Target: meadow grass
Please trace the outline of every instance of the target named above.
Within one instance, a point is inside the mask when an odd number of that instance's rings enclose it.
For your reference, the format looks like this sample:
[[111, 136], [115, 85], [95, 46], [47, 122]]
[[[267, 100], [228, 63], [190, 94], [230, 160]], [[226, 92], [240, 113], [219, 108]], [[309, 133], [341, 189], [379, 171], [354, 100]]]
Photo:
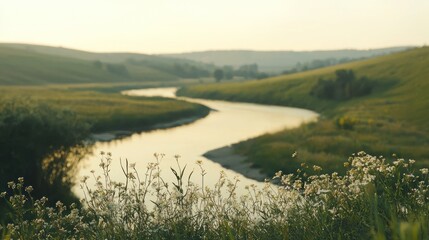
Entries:
[[[289, 173], [298, 165], [291, 157], [294, 152], [298, 152], [301, 161], [306, 161], [323, 166], [326, 171], [333, 171], [338, 169], [338, 164], [348, 153], [362, 150], [374, 154], [397, 154], [419, 159], [421, 165], [429, 165], [429, 153], [426, 149], [429, 143], [429, 115], [427, 111], [429, 107], [429, 99], [427, 95], [429, 88], [429, 47], [423, 47], [381, 57], [309, 71], [261, 80], [257, 80], [241, 83], [206, 84], [184, 87], [177, 94], [194, 97], [239, 101], [300, 107], [314, 110], [322, 114], [318, 122], [292, 130], [287, 130], [274, 134], [270, 134], [235, 145], [234, 149], [239, 153], [247, 156], [249, 161], [269, 174], [279, 169]], [[346, 101], [337, 101], [321, 99], [311, 95], [311, 90], [319, 78], [332, 79], [337, 69], [352, 69], [359, 78], [365, 76], [376, 82], [371, 94]], [[337, 122], [352, 118], [354, 126], [349, 129], [339, 126]]]
[[67, 109], [76, 113], [82, 120], [91, 124], [93, 132], [116, 130], [142, 130], [147, 129], [156, 124], [172, 122], [180, 119], [194, 117], [201, 117], [208, 114], [209, 109], [201, 105], [171, 99], [159, 98], [150, 98], [125, 96], [118, 93], [104, 93], [79, 89], [68, 89], [65, 87], [56, 86], [52, 88], [48, 86], [32, 87], [4, 86], [0, 88], [0, 104], [18, 99], [25, 99], [31, 102], [36, 102], [46, 104], [54, 108]]
[[[177, 167], [171, 169], [177, 181], [172, 183], [164, 181], [159, 166], [163, 154], [155, 154], [156, 160], [149, 164], [144, 175], [139, 175], [135, 164], [126, 162], [122, 165], [125, 178], [124, 182], [113, 182], [108, 175], [112, 159], [111, 155], [102, 153], [100, 164], [104, 174], [100, 176], [93, 175], [95, 186], [88, 186], [87, 181], [90, 177], [85, 177], [81, 182], [81, 189], [85, 193], [81, 208], [74, 204], [67, 206], [58, 201], [54, 207], [49, 207], [47, 198], [36, 199], [32, 197], [33, 187], [24, 185], [24, 178], [8, 183], [9, 191], [0, 193], [10, 210], [9, 219], [0, 225], [2, 239], [270, 239], [429, 239], [429, 185], [427, 168], [419, 169], [415, 167], [416, 161], [399, 158], [388, 159], [381, 157], [375, 157], [362, 152], [353, 155], [343, 163], [345, 175], [333, 174], [322, 174], [320, 166], [303, 164], [294, 174], [284, 174], [280, 171], [275, 174], [273, 178], [266, 180], [263, 187], [245, 186], [246, 193], [238, 193], [239, 178], [230, 179], [221, 172], [218, 182], [213, 186], [205, 186], [189, 181], [188, 176], [194, 172], [186, 171], [179, 156], [176, 156]], [[196, 162], [200, 169], [193, 174], [200, 174], [203, 181], [206, 171], [201, 162]]]

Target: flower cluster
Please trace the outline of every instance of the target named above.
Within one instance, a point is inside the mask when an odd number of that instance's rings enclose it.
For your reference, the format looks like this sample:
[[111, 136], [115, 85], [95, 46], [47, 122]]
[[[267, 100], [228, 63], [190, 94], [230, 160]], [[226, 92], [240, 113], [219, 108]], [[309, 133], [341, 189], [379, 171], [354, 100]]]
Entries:
[[24, 179], [8, 183], [12, 196], [5, 192], [0, 194], [7, 202], [14, 216], [7, 224], [2, 226], [2, 237], [13, 239], [169, 239], [308, 239], [334, 239], [340, 237], [344, 239], [369, 238], [382, 235], [386, 238], [400, 238], [407, 231], [407, 226], [417, 230], [417, 235], [428, 230], [429, 216], [429, 189], [427, 168], [414, 169], [415, 160], [396, 159], [392, 161], [361, 152], [351, 156], [344, 165], [347, 169], [346, 175], [320, 173], [321, 167], [303, 165], [297, 174], [285, 174], [279, 170], [272, 179], [267, 179], [262, 187], [251, 185], [244, 188], [244, 193], [239, 191], [240, 178], [229, 179], [223, 171], [214, 187], [205, 186], [203, 162], [197, 161], [201, 174], [201, 185], [190, 181], [191, 172], [186, 171], [186, 166], [180, 166], [180, 155], [175, 156], [177, 167], [170, 170], [176, 178], [175, 182], [166, 182], [162, 177], [159, 165], [163, 158], [164, 154], [155, 154], [156, 161], [148, 165], [144, 176], [139, 176], [136, 164], [121, 161], [122, 170], [126, 178], [126, 182], [116, 182], [110, 179], [109, 171], [112, 160], [111, 154], [103, 154], [100, 165], [103, 170], [103, 177], [94, 175], [95, 187], [88, 187], [88, 176], [81, 181], [81, 187], [85, 194], [80, 205], [74, 204], [68, 207], [59, 202], [52, 206], [48, 205], [48, 198], [34, 200], [31, 194], [34, 190], [31, 186], [24, 187]]

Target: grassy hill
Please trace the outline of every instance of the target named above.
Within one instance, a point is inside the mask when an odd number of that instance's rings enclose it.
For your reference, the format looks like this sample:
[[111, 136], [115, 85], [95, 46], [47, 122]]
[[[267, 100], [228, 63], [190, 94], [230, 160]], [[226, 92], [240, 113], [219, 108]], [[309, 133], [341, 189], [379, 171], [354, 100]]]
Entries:
[[49, 84], [53, 83], [57, 84], [96, 83], [157, 81], [175, 81], [179, 79], [190, 78], [208, 77], [214, 67], [206, 64], [197, 63], [187, 60], [180, 60], [141, 54], [123, 53], [95, 53], [69, 49], [43, 46], [20, 44], [8, 44], [2, 43], [0, 47], [0, 85], [21, 84], [19, 85]]
[[61, 47], [57, 47], [40, 45], [25, 44], [11, 43], [0, 43], [0, 47], [1, 46], [32, 52], [45, 54], [64, 57], [86, 60], [90, 61], [97, 60], [114, 63], [122, 63], [128, 60], [132, 59], [136, 61], [146, 60], [148, 61], [164, 63], [190, 63], [202, 66], [206, 64], [197, 63], [191, 60], [170, 58], [146, 54], [139, 53], [119, 52], [105, 53], [91, 52]]
[[130, 81], [141, 81], [156, 80], [160, 81], [177, 79], [178, 77], [147, 67], [143, 67], [139, 69], [128, 68], [129, 75], [112, 73], [105, 68], [97, 67], [93, 62], [65, 57], [43, 54], [35, 52], [5, 47], [0, 45], [0, 77], [0, 85], [20, 85], [57, 84], [97, 83], [106, 83]]
[[219, 65], [230, 65], [236, 67], [247, 64], [258, 64], [260, 71], [278, 73], [294, 68], [299, 63], [310, 63], [316, 60], [336, 59], [337, 61], [346, 60], [365, 58], [382, 55], [407, 49], [409, 47], [393, 47], [391, 48], [374, 49], [364, 50], [354, 50], [350, 49], [340, 50], [314, 51], [245, 51], [241, 50], [219, 51], [211, 51], [195, 52], [175, 54], [165, 54], [160, 56], [162, 56], [186, 59]]
[[[188, 96], [290, 106], [312, 109], [321, 113], [320, 121], [292, 130], [286, 130], [276, 134], [266, 135], [234, 146], [236, 151], [247, 156], [256, 166], [262, 167], [268, 174], [279, 168], [289, 172], [293, 170], [303, 161], [321, 165], [328, 171], [338, 170], [343, 160], [352, 152], [363, 150], [373, 154], [396, 154], [418, 159], [420, 164], [429, 165], [429, 152], [426, 148], [429, 144], [429, 99], [427, 98], [429, 90], [429, 47], [423, 47], [367, 60], [339, 65], [321, 69], [262, 80], [243, 83], [229, 83], [193, 86], [182, 89], [179, 94]], [[319, 78], [333, 78], [336, 69], [352, 69], [358, 77], [365, 76], [372, 80], [376, 83], [371, 94], [366, 96], [344, 101], [324, 100], [309, 94]], [[348, 121], [353, 122], [353, 129], [347, 130], [338, 126], [339, 121]], [[294, 151], [298, 152], [298, 158], [290, 157]]]

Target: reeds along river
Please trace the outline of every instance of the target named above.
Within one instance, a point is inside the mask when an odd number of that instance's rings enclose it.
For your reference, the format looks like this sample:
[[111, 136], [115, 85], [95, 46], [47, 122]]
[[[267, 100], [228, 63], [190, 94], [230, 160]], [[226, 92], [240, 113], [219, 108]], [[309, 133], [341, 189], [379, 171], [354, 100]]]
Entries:
[[[305, 122], [317, 119], [317, 114], [308, 110], [294, 108], [243, 103], [235, 103], [223, 101], [216, 101], [199, 99], [181, 98], [185, 100], [202, 104], [207, 106], [214, 110], [206, 117], [186, 125], [165, 129], [155, 130], [147, 132], [137, 133], [123, 139], [104, 142], [96, 142], [92, 155], [88, 155], [84, 160], [78, 172], [78, 178], [88, 175], [93, 175], [89, 172], [95, 169], [95, 174], [102, 175], [100, 167], [100, 151], [110, 152], [113, 158], [110, 175], [112, 180], [121, 181], [125, 178], [121, 168], [119, 159], [128, 159], [129, 163], [134, 163], [143, 177], [148, 163], [155, 161], [154, 153], [162, 153], [166, 155], [161, 161], [162, 176], [166, 182], [174, 182], [175, 178], [169, 167], [177, 167], [174, 155], [180, 155], [179, 161], [182, 166], [187, 165], [187, 172], [195, 171], [191, 179], [197, 183], [201, 183], [201, 176], [196, 161], [201, 160], [203, 166], [207, 173], [204, 179], [207, 186], [214, 185], [219, 178], [220, 172], [224, 171], [228, 177], [240, 175], [240, 185], [260, 184], [255, 181], [247, 178], [216, 163], [202, 156], [205, 153], [211, 150], [235, 143], [270, 132], [274, 132], [286, 128], [296, 127]], [[137, 96], [159, 96], [175, 98], [176, 88], [160, 88], [156, 89], [146, 89], [126, 91], [122, 94]], [[76, 187], [75, 192], [81, 196], [80, 189]]]

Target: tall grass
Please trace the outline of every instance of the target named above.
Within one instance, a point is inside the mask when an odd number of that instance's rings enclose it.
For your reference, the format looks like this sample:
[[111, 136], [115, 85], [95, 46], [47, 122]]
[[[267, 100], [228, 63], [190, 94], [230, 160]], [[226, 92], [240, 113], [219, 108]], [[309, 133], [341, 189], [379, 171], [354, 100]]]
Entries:
[[[180, 162], [180, 157], [176, 157], [177, 167], [171, 169], [177, 181], [173, 183], [165, 182], [160, 173], [159, 164], [162, 159], [162, 155], [155, 155], [156, 161], [148, 165], [145, 176], [137, 173], [136, 165], [125, 163], [122, 167], [126, 180], [122, 182], [112, 181], [108, 175], [112, 159], [109, 153], [102, 155], [100, 165], [104, 171], [103, 176], [90, 176], [95, 179], [95, 186], [89, 187], [87, 183], [88, 176], [80, 182], [86, 197], [82, 201], [84, 208], [77, 208], [75, 204], [68, 207], [59, 202], [53, 208], [46, 205], [47, 198], [35, 199], [31, 196], [32, 186], [25, 186], [22, 178], [8, 184], [11, 193], [1, 193], [12, 211], [9, 221], [2, 225], [2, 237], [9, 239], [224, 239], [429, 239], [429, 192], [428, 169], [416, 169], [414, 160], [395, 159], [390, 161], [382, 157], [377, 157], [361, 152], [350, 157], [344, 164], [346, 174], [321, 174], [320, 166], [308, 166], [304, 164], [295, 174], [283, 174], [278, 171], [272, 179], [267, 179], [263, 187], [259, 188], [253, 185], [246, 187], [247, 193], [241, 195], [237, 190], [240, 179], [228, 179], [224, 173], [220, 173], [219, 181], [212, 187], [202, 185], [189, 181], [190, 172]], [[201, 169], [193, 174], [200, 174], [203, 183], [205, 172], [201, 162], [197, 162]]]

